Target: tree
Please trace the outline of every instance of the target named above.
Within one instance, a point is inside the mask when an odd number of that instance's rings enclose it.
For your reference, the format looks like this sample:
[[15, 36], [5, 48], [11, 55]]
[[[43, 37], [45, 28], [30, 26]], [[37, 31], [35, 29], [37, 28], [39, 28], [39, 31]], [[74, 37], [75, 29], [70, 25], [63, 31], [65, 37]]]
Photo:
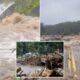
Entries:
[[20, 56], [24, 55], [26, 53], [30, 52], [35, 53], [39, 53], [41, 55], [45, 54], [46, 55], [49, 53], [54, 53], [55, 50], [60, 49], [60, 50], [63, 54], [63, 42], [18, 42], [17, 45], [17, 55]]
[[[33, 9], [39, 6], [39, 0], [15, 0], [16, 6], [16, 11], [23, 14], [27, 14], [31, 12]], [[21, 5], [20, 6], [20, 4], [21, 4]]]

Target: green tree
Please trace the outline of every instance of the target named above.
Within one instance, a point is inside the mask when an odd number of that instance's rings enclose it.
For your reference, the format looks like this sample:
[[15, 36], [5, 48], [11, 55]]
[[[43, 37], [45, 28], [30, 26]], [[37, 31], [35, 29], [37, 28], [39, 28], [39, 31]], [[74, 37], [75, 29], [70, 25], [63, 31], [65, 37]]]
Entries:
[[47, 55], [49, 53], [53, 53], [56, 49], [60, 49], [60, 50], [63, 54], [63, 42], [18, 42], [17, 45], [17, 56], [21, 56], [24, 55], [24, 54], [29, 52], [36, 53], [38, 52], [40, 55], [46, 54]]
[[27, 14], [31, 12], [34, 8], [39, 7], [39, 0], [15, 0], [16, 6], [16, 11], [23, 14]]

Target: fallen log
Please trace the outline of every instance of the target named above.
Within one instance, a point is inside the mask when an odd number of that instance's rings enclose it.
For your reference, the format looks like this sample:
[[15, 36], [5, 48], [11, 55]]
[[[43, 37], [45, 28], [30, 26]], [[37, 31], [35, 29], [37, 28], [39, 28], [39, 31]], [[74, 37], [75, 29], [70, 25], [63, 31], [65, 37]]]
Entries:
[[17, 70], [17, 77], [28, 76], [24, 73], [23, 72], [21, 68], [20, 66]]

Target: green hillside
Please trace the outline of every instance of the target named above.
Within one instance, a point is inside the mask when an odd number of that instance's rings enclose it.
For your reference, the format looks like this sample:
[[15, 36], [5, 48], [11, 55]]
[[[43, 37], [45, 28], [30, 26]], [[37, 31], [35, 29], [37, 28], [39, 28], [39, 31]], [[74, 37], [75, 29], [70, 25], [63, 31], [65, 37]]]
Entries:
[[18, 42], [17, 45], [17, 56], [21, 56], [25, 54], [26, 53], [30, 52], [35, 53], [39, 53], [40, 55], [43, 54], [53, 53], [55, 50], [60, 49], [63, 54], [63, 42]]
[[75, 35], [80, 33], [80, 21], [75, 21], [77, 22], [67, 22], [61, 23], [54, 25], [43, 25], [45, 24], [41, 23], [41, 34], [44, 35], [44, 34], [47, 35], [60, 35], [58, 34], [63, 35], [61, 34], [68, 35]]

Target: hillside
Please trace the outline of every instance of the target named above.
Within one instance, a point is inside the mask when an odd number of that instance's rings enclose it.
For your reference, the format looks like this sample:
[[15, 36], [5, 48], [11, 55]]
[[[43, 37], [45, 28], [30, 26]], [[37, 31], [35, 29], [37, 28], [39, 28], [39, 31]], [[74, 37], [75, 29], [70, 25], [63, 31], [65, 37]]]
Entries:
[[80, 30], [80, 21], [75, 21], [77, 22], [66, 22], [53, 25], [44, 25], [42, 22], [41, 25], [41, 32], [42, 30], [41, 34], [44, 35], [70, 35], [75, 34], [73, 35], [79, 34]]

